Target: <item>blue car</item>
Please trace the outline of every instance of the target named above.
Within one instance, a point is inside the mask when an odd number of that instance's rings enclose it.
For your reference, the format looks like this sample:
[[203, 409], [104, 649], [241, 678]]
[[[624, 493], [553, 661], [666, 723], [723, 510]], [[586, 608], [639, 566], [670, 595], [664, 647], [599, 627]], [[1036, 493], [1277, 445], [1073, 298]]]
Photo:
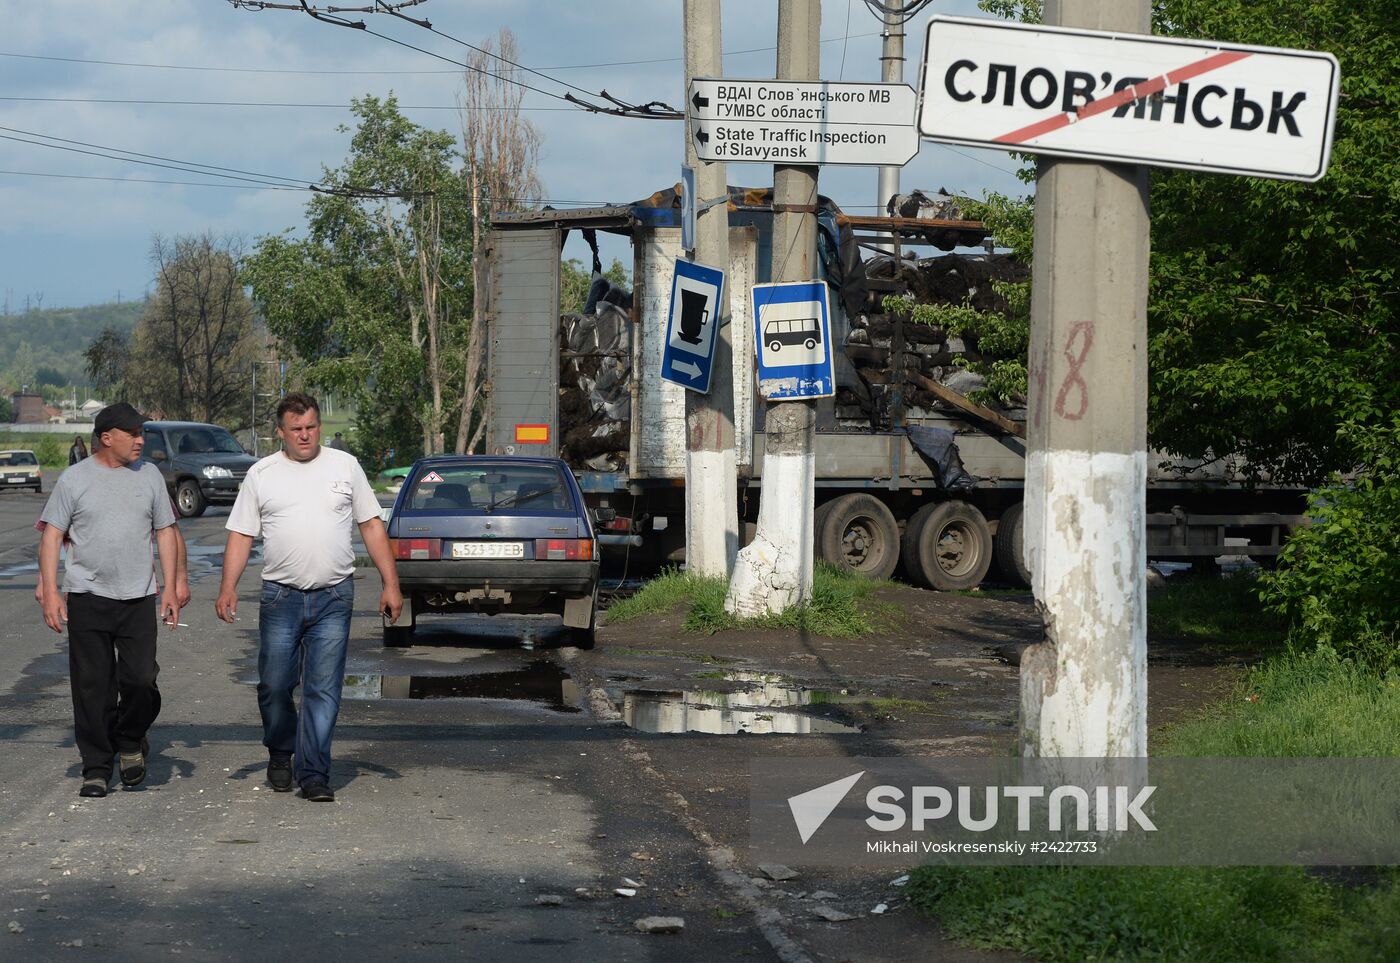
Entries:
[[413, 465], [390, 513], [387, 529], [406, 606], [397, 625], [383, 624], [385, 646], [410, 646], [419, 617], [426, 613], [543, 614], [560, 616], [575, 647], [594, 647], [600, 562], [593, 527], [578, 485], [569, 467], [559, 458], [445, 455], [422, 458]]

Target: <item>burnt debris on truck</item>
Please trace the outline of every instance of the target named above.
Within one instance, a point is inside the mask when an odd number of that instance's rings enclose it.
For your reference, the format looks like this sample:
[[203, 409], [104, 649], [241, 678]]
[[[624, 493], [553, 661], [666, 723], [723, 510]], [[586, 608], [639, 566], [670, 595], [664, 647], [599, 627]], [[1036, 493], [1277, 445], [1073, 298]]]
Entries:
[[[953, 198], [877, 216], [848, 216], [826, 197], [817, 202], [819, 259], [830, 296], [837, 394], [817, 402], [815, 546], [817, 557], [871, 577], [889, 577], [901, 564], [906, 578], [934, 589], [974, 588], [993, 570], [1006, 581], [1028, 582], [1021, 546], [1025, 451], [1025, 409], [972, 402], [981, 379], [965, 365], [982, 358], [975, 333], [960, 336], [883, 311], [885, 295], [905, 295], [920, 303], [1004, 308], [992, 281], [1025, 279], [1026, 267], [989, 249], [985, 225], [962, 217]], [[674, 261], [680, 254], [680, 197], [673, 187], [631, 204], [504, 214], [493, 219], [487, 254], [487, 452], [563, 457], [575, 471], [591, 505], [616, 510], [616, 519], [598, 533], [605, 551], [625, 551], [634, 571], [684, 557], [685, 389], [660, 378]], [[1149, 558], [1206, 563], [1227, 553], [1271, 561], [1292, 527], [1302, 524], [1306, 492], [1253, 479], [1229, 458], [1193, 462], [1149, 454], [1146, 512]], [[773, 212], [771, 190], [730, 188], [730, 258], [726, 282], [733, 349], [734, 416], [741, 522], [751, 534], [761, 494], [765, 405], [756, 390], [750, 286], [770, 280]], [[560, 253], [573, 233], [607, 232], [631, 239], [633, 292], [597, 285], [584, 314], [560, 313]]]

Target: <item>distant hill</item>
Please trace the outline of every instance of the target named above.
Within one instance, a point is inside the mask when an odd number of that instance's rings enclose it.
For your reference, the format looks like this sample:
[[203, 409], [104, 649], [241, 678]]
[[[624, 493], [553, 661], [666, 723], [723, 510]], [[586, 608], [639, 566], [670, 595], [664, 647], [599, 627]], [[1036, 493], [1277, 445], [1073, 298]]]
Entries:
[[144, 300], [77, 307], [34, 310], [0, 316], [0, 388], [13, 391], [19, 385], [10, 383], [22, 375], [16, 368], [28, 369], [24, 377], [33, 377], [33, 371], [49, 367], [62, 375], [68, 383], [84, 384], [88, 381], [83, 353], [97, 334], [110, 325], [129, 335], [145, 307]]

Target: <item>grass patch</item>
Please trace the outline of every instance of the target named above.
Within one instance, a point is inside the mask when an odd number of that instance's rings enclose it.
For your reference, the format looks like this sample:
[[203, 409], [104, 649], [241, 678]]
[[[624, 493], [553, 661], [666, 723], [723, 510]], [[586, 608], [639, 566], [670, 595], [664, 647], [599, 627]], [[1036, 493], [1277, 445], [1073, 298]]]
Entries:
[[668, 613], [678, 605], [689, 602], [703, 580], [674, 568], [668, 568], [658, 576], [648, 581], [633, 596], [613, 602], [607, 610], [607, 624], [617, 624], [644, 616]]
[[907, 890], [914, 905], [936, 917], [950, 936], [976, 947], [1016, 949], [1044, 961], [1119, 960], [1263, 961], [1314, 960], [1392, 961], [1400, 934], [1400, 890], [1395, 869], [1384, 869], [1384, 882], [1376, 888], [1348, 889], [1308, 877], [1301, 867], [926, 867], [913, 871]]
[[[925, 867], [914, 871], [907, 891], [916, 906], [937, 919], [950, 936], [977, 947], [1015, 949], [1045, 960], [1188, 960], [1211, 961], [1323, 960], [1376, 961], [1396, 959], [1400, 938], [1400, 869], [1382, 868], [1377, 886], [1343, 887], [1310, 876], [1300, 867]], [[1167, 730], [1157, 755], [1221, 757], [1400, 756], [1400, 680], [1393, 674], [1384, 679], [1327, 649], [1278, 656], [1251, 671], [1234, 695], [1199, 719]]]
[[1252, 670], [1228, 701], [1209, 710], [1202, 718], [1167, 729], [1153, 754], [1177, 756], [1266, 757], [1338, 756], [1343, 757], [1400, 756], [1400, 680], [1393, 674], [1383, 678], [1327, 649], [1281, 655]]
[[1259, 598], [1259, 582], [1254, 572], [1237, 571], [1218, 578], [1189, 578], [1169, 581], [1164, 589], [1149, 594], [1147, 626], [1150, 639], [1207, 642], [1224, 649], [1245, 648], [1281, 643], [1287, 634], [1287, 625], [1280, 615], [1264, 607]]
[[706, 578], [672, 569], [645, 584], [636, 594], [611, 606], [607, 613], [607, 624], [616, 624], [643, 616], [666, 613], [681, 605], [688, 606], [682, 627], [689, 631], [711, 634], [728, 629], [791, 629], [842, 638], [852, 638], [895, 625], [898, 619], [897, 606], [873, 598], [874, 594], [891, 583], [868, 580], [822, 563], [815, 568], [812, 597], [808, 604], [793, 607], [783, 612], [751, 618], [738, 618], [725, 611], [724, 602], [728, 589], [728, 581], [717, 578]]

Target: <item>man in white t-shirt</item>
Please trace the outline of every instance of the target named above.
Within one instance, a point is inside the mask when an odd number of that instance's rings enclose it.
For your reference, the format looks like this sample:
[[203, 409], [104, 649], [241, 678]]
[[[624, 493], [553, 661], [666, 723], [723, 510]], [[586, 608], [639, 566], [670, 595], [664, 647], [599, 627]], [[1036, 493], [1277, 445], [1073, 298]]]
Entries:
[[[394, 622], [401, 612], [403, 601], [379, 505], [358, 462], [351, 454], [320, 446], [320, 408], [313, 397], [295, 391], [283, 397], [277, 408], [277, 429], [284, 450], [258, 461], [247, 473], [225, 527], [229, 530], [216, 615], [232, 624], [237, 612], [237, 583], [248, 562], [254, 538], [261, 536], [264, 544], [259, 626], [260, 637], [258, 699], [269, 757], [268, 780], [274, 791], [285, 792], [299, 784], [305, 799], [323, 802], [335, 801], [330, 785], [330, 748], [340, 703], [353, 600], [353, 530], [356, 525], [384, 584], [378, 608]], [[301, 711], [297, 711], [293, 693], [299, 684], [302, 688]]]

